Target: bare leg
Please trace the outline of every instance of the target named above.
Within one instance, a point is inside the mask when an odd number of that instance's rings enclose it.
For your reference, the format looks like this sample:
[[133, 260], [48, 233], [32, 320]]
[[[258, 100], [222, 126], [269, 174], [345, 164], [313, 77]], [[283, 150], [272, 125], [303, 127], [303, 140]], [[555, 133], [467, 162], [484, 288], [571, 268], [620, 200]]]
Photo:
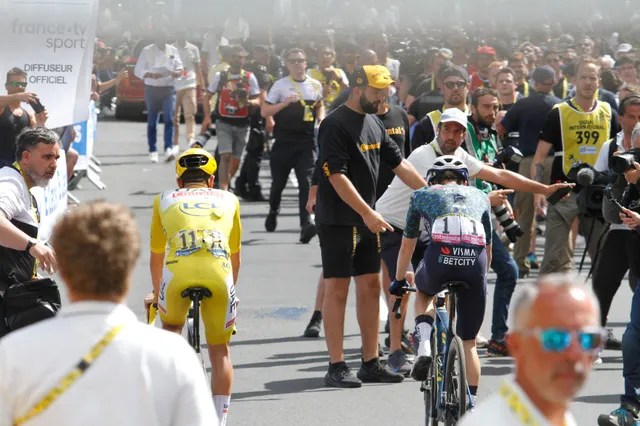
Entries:
[[324, 280], [326, 289], [323, 301], [322, 309], [324, 320], [325, 337], [330, 358], [330, 362], [334, 364], [340, 362], [344, 362], [344, 324], [346, 304], [349, 288], [350, 278], [330, 278]]
[[213, 345], [209, 344], [208, 347], [209, 356], [212, 367], [212, 374], [211, 387], [213, 395], [231, 395], [233, 380], [233, 366], [230, 358], [229, 345], [225, 344]]
[[463, 340], [463, 344], [466, 362], [466, 371], [467, 381], [469, 386], [478, 386], [480, 378], [481, 371], [481, 367], [480, 362], [476, 348], [476, 342], [474, 338], [474, 340], [464, 341]]
[[220, 154], [219, 176], [220, 182], [220, 189], [225, 191], [229, 188], [231, 164], [232, 154], [230, 153], [226, 153], [224, 154]]
[[[357, 315], [362, 337], [363, 359], [366, 362], [378, 357], [378, 346], [379, 316], [381, 284], [379, 272], [374, 274], [367, 274], [355, 277], [357, 292]], [[325, 321], [329, 314], [328, 311], [325, 315]]]
[[[396, 351], [402, 349], [401, 343], [402, 339], [402, 334], [405, 322], [405, 318], [408, 309], [409, 295], [403, 297], [402, 303], [400, 309], [402, 318], [396, 319], [390, 308], [390, 354]], [[414, 274], [411, 272], [407, 272], [405, 277], [410, 285], [414, 286]], [[393, 307], [395, 301], [395, 296], [391, 296], [387, 298], [389, 306]]]
[[319, 277], [317, 288], [317, 292], [316, 297], [314, 309], [316, 311], [322, 311], [322, 308], [325, 291], [325, 282], [322, 272]]

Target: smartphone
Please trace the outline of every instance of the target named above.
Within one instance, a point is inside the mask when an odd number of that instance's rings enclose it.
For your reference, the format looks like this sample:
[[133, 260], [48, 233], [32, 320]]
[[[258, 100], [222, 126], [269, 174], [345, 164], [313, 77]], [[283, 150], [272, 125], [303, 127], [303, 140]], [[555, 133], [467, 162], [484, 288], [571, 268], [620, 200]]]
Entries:
[[32, 106], [32, 107], [35, 113], [38, 114], [44, 111], [44, 107], [41, 103], [40, 100], [37, 100], [29, 104]]
[[573, 188], [571, 187], [565, 187], [556, 191], [548, 197], [547, 198], [548, 203], [552, 205], [554, 205], [564, 198], [567, 195], [571, 192]]

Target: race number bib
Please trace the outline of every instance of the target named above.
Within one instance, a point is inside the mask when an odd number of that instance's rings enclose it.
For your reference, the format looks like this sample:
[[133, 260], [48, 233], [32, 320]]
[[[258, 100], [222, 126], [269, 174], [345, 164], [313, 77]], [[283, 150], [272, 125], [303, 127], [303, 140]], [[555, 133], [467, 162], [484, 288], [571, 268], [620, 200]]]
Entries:
[[188, 256], [204, 248], [215, 257], [220, 258], [228, 259], [229, 255], [226, 245], [226, 239], [223, 233], [217, 230], [197, 229], [188, 229], [177, 232], [173, 239], [176, 248], [175, 253], [175, 257], [183, 257]]
[[485, 246], [486, 236], [483, 225], [480, 221], [473, 219], [469, 217], [457, 214], [440, 216], [434, 223], [432, 229], [432, 241], [447, 244], [456, 244], [465, 243], [480, 246]]

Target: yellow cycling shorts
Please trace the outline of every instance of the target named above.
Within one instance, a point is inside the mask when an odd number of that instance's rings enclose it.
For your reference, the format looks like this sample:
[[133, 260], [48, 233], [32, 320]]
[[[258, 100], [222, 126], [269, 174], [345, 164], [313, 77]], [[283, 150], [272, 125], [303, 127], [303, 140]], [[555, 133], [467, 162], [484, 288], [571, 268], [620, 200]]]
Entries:
[[191, 303], [191, 299], [182, 297], [182, 292], [188, 288], [193, 287], [208, 288], [211, 292], [213, 297], [202, 299], [201, 304], [201, 316], [205, 329], [206, 342], [210, 345], [226, 344], [230, 341], [236, 320], [236, 307], [235, 288], [231, 274], [222, 275], [221, 271], [216, 268], [211, 268], [210, 273], [203, 274], [207, 279], [194, 280], [193, 274], [184, 273], [178, 276], [169, 270], [165, 265], [161, 287], [158, 297], [158, 312], [163, 323], [171, 325], [180, 325], [185, 323]]

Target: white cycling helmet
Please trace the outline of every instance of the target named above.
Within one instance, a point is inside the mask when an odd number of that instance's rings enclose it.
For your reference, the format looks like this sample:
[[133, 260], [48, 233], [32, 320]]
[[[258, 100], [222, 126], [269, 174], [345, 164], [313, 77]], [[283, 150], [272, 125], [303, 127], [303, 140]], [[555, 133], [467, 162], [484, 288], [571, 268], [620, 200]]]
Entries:
[[426, 179], [429, 186], [435, 181], [439, 181], [447, 173], [452, 173], [464, 182], [468, 182], [469, 174], [467, 166], [457, 157], [449, 155], [445, 155], [437, 158], [427, 173]]

